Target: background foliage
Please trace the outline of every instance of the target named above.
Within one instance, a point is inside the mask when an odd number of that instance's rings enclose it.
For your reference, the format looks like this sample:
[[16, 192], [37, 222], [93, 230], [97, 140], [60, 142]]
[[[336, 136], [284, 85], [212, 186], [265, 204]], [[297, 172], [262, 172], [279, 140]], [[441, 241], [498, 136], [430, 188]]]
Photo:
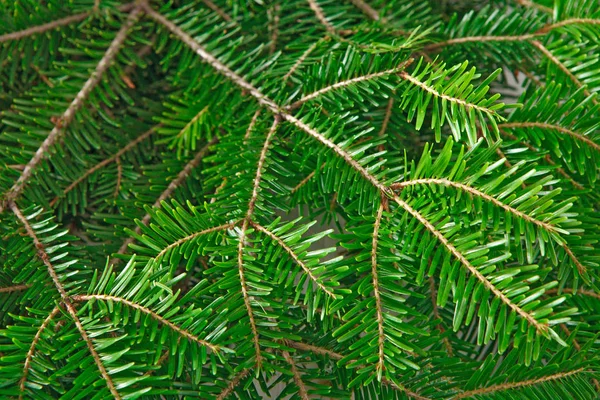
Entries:
[[0, 50], [0, 236], [0, 393], [3, 398], [127, 399], [140, 398], [256, 398], [282, 387], [279, 398], [432, 399], [597, 399], [598, 393], [600, 292], [598, 286], [600, 134], [599, 87], [600, 4], [596, 0], [403, 1], [356, 0], [214, 1], [17, 0], [0, 2]]

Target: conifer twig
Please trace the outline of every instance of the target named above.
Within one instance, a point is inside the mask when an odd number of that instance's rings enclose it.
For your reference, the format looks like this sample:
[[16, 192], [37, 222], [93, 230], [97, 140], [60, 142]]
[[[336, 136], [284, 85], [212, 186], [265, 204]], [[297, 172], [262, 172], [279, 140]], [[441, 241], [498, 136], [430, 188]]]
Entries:
[[272, 240], [278, 244], [281, 248], [285, 250], [292, 259], [309, 277], [315, 284], [329, 296], [334, 299], [336, 298], [335, 294], [320, 282], [309, 267], [304, 263], [294, 251], [294, 250], [287, 245], [282, 239], [266, 228], [256, 222], [250, 221], [249, 223], [252, 227], [258, 231], [263, 233]]
[[233, 391], [244, 378], [249, 375], [251, 369], [244, 369], [239, 373], [234, 376], [229, 383], [223, 390], [216, 398], [216, 400], [225, 400]]
[[0, 287], [0, 293], [9, 293], [17, 291], [22, 291], [27, 289], [32, 286], [28, 284], [20, 284], [22, 285], [17, 285], [6, 287]]
[[76, 295], [71, 298], [77, 302], [81, 302], [95, 300], [110, 302], [120, 303], [148, 315], [153, 319], [162, 324], [169, 327], [169, 328], [183, 337], [206, 347], [214, 352], [218, 352], [221, 350], [220, 346], [212, 344], [204, 340], [164, 318], [150, 309], [127, 299], [111, 295], [97, 294], [91, 294], [87, 295]]
[[63, 197], [91, 175], [106, 166], [117, 160], [126, 153], [133, 148], [153, 134], [155, 133], [158, 126], [157, 126], [150, 129], [130, 142], [110, 157], [93, 166], [87, 170], [79, 177], [63, 190], [62, 195], [54, 198], [49, 204], [53, 207], [59, 199]]
[[[591, 92], [585, 87], [586, 85], [581, 82], [557, 57], [553, 55], [551, 51], [544, 46], [540, 41], [535, 40], [531, 41], [532, 45], [538, 49], [553, 63], [579, 88], [584, 88], [583, 91], [586, 97], [591, 96]], [[595, 98], [591, 100], [595, 103], [593, 104], [599, 104]]]
[[49, 314], [42, 323], [38, 329], [31, 344], [26, 356], [25, 361], [23, 368], [23, 374], [19, 382], [19, 388], [20, 392], [19, 396], [19, 400], [22, 400], [25, 389], [25, 386], [31, 365], [31, 361], [32, 361], [37, 344], [41, 338], [42, 333], [48, 326], [52, 320], [60, 311], [60, 307], [56, 306]]
[[216, 5], [213, 1], [209, 0], [202, 0], [202, 1], [205, 5], [216, 13], [223, 19], [228, 22], [232, 22], [232, 19], [226, 12]]
[[33, 240], [34, 245], [37, 251], [37, 255], [47, 267], [47, 271], [60, 295], [61, 299], [77, 328], [80, 334], [82, 339], [86, 344], [96, 364], [112, 395], [117, 399], [121, 398], [97, 351], [96, 350], [92, 341], [89, 337], [78, 316], [77, 311], [71, 302], [71, 298], [67, 293], [54, 267], [50, 261], [50, 257], [45, 250], [45, 246], [41, 243], [27, 219], [15, 203], [11, 202], [9, 204], [13, 212], [25, 228], [29, 237]]
[[[82, 21], [89, 17], [93, 14], [93, 9], [92, 11], [84, 12], [62, 18], [43, 24], [35, 26], [18, 31], [0, 35], [0, 43], [12, 40], [18, 40], [37, 34], [46, 32], [63, 26]], [[133, 8], [136, 2], [132, 2], [118, 7], [119, 11], [126, 12]]]
[[393, 75], [399, 73], [412, 63], [413, 59], [412, 58], [402, 63], [397, 67], [391, 69], [370, 74], [353, 78], [336, 83], [304, 96], [295, 102], [286, 107], [289, 111], [296, 109], [305, 103], [318, 97], [319, 97], [328, 92], [356, 84], [360, 82], [372, 80], [383, 77]]
[[492, 284], [478, 269], [473, 266], [461, 252], [457, 250], [455, 246], [427, 219], [420, 213], [400, 198], [389, 188], [384, 185], [374, 176], [370, 173], [349, 154], [337, 145], [318, 132], [291, 115], [282, 113], [281, 115], [288, 121], [314, 138], [332, 150], [343, 159], [366, 180], [379, 191], [381, 195], [391, 198], [403, 209], [424, 226], [453, 256], [491, 292], [516, 313], [523, 318], [540, 333], [546, 332], [548, 328], [547, 324], [538, 322], [533, 316], [514, 303], [501, 291]]
[[501, 391], [505, 391], [521, 387], [533, 386], [542, 383], [561, 379], [586, 371], [582, 368], [581, 368], [567, 372], [562, 372], [539, 378], [516, 382], [509, 382], [464, 392], [452, 397], [452, 400], [458, 400]]
[[52, 147], [60, 138], [60, 137], [74, 118], [76, 113], [83, 105], [94, 88], [101, 80], [104, 74], [114, 59], [125, 40], [130, 30], [137, 21], [141, 12], [141, 7], [135, 7], [129, 15], [127, 20], [118, 32], [103, 56], [90, 76], [81, 89], [60, 118], [61, 124], [55, 126], [46, 138], [33, 157], [27, 164], [21, 175], [13, 186], [8, 192], [6, 197], [9, 202], [17, 199], [29, 179], [38, 165], [46, 156]]
[[378, 358], [376, 370], [379, 376], [383, 373], [385, 357], [385, 343], [384, 320], [383, 309], [379, 285], [379, 278], [377, 268], [377, 255], [379, 235], [379, 231], [384, 209], [383, 203], [379, 205], [375, 218], [372, 238], [371, 261], [371, 270], [374, 298], [375, 296], [375, 306], [378, 330]]
[[494, 197], [483, 192], [471, 186], [462, 183], [456, 182], [443, 178], [422, 178], [392, 184], [390, 187], [395, 190], [401, 189], [409, 186], [422, 185], [438, 185], [452, 187], [461, 190], [474, 196], [479, 197], [526, 221], [538, 226], [549, 232], [557, 232], [557, 227], [544, 221], [539, 220], [526, 214], [511, 206], [502, 202]]
[[268, 148], [280, 122], [280, 118], [276, 116], [264, 142], [263, 147], [260, 153], [251, 195], [248, 205], [246, 216], [243, 222], [238, 243], [238, 252], [237, 257], [240, 282], [243, 299], [248, 315], [253, 338], [256, 356], [256, 366], [260, 369], [262, 365], [262, 358], [259, 340], [259, 336], [252, 308], [250, 296], [248, 292], [247, 284], [245, 276], [244, 260], [243, 259], [247, 230], [252, 218], [258, 196], [259, 187]]
[[309, 400], [308, 392], [300, 374], [292, 357], [289, 352], [284, 350], [282, 352], [283, 356], [286, 361], [290, 366], [292, 373], [293, 378], [296, 385], [298, 389], [298, 396], [303, 400]]
[[[153, 208], [158, 209], [162, 207], [161, 203], [169, 198], [178, 187], [182, 184], [195, 168], [199, 165], [211, 146], [218, 142], [218, 138], [215, 137], [199, 151], [196, 154], [194, 158], [187, 163], [174, 180], [170, 182], [166, 189], [162, 192], [152, 206]], [[123, 243], [116, 254], [125, 254], [129, 245], [136, 240], [132, 237], [128, 237]], [[147, 226], [151, 219], [150, 213], [146, 213], [141, 220], [142, 225]], [[141, 233], [141, 228], [138, 224], [134, 231], [137, 235]]]

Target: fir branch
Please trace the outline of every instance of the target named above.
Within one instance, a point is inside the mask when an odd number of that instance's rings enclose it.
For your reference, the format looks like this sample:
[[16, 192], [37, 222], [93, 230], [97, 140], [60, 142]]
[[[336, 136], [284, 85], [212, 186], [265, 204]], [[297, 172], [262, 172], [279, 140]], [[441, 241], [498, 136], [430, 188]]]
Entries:
[[547, 25], [536, 32], [538, 34], [545, 34], [550, 32], [558, 28], [571, 25], [600, 25], [600, 19], [586, 18], [570, 18], [551, 24]]
[[579, 373], [586, 372], [583, 367], [569, 372], [562, 372], [540, 378], [516, 382], [510, 382], [468, 391], [461, 393], [453, 397], [452, 400], [457, 400], [493, 393], [510, 390], [523, 387], [533, 386], [542, 383], [562, 379]]
[[595, 150], [600, 152], [600, 145], [594, 142], [586, 136], [578, 133], [572, 130], [563, 127], [559, 125], [541, 122], [512, 122], [510, 123], [504, 123], [498, 124], [498, 128], [539, 128], [558, 131], [572, 137], [576, 140], [584, 143]]
[[42, 323], [38, 329], [31, 344], [26, 356], [25, 361], [23, 368], [23, 373], [19, 383], [19, 388], [20, 392], [19, 396], [19, 400], [22, 400], [25, 390], [25, 386], [29, 372], [31, 367], [31, 363], [35, 352], [35, 348], [40, 339], [43, 332], [48, 326], [52, 320], [60, 311], [60, 307], [56, 306], [49, 314]]
[[340, 354], [325, 348], [305, 343], [290, 340], [286, 340], [285, 343], [288, 347], [296, 349], [302, 351], [316, 354], [321, 355], [325, 355], [334, 360], [340, 360], [344, 358], [344, 356]]
[[380, 13], [363, 0], [351, 0], [352, 4], [356, 6], [358, 8], [366, 15], [371, 19], [375, 21], [379, 21], [380, 19]]
[[231, 222], [233, 223], [229, 223], [205, 229], [201, 231], [193, 233], [170, 244], [160, 251], [153, 259], [160, 260], [166, 253], [172, 249], [181, 245], [181, 244], [194, 239], [200, 236], [233, 228], [237, 223]]
[[428, 85], [424, 82], [422, 82], [417, 78], [403, 71], [399, 73], [400, 77], [419, 87], [434, 96], [442, 99], [452, 103], [458, 104], [466, 108], [470, 108], [481, 111], [487, 114], [494, 114], [494, 111], [485, 107], [479, 106], [475, 104], [470, 103], [464, 100], [457, 98], [438, 92], [435, 88]]
[[180, 335], [209, 349], [214, 352], [219, 352], [223, 349], [220, 346], [212, 344], [202, 339], [182, 328], [176, 325], [148, 308], [123, 298], [115, 296], [98, 294], [92, 294], [88, 295], [76, 295], [72, 297], [73, 301], [78, 302], [82, 302], [94, 300], [99, 300], [109, 302], [121, 303], [131, 308], [148, 315], [153, 319], [166, 326]]
[[119, 157], [117, 157], [115, 161], [115, 162], [117, 166], [117, 179], [116, 181], [115, 188], [113, 196], [115, 199], [117, 198], [121, 188], [122, 179], [123, 171], [122, 164]]
[[318, 5], [317, 0], [307, 0], [308, 4], [315, 14], [315, 15], [319, 21], [325, 28], [329, 33], [335, 34], [336, 31], [332, 24], [328, 21], [326, 17], [322, 8]]
[[395, 183], [390, 186], [393, 190], [401, 190], [406, 187], [417, 185], [439, 185], [452, 187], [463, 191], [473, 196], [479, 197], [499, 207], [521, 219], [538, 226], [549, 232], [558, 232], [558, 228], [546, 222], [539, 220], [524, 213], [509, 205], [504, 203], [496, 198], [468, 185], [446, 179], [425, 178], [427, 179], [418, 179]]
[[328, 295], [334, 299], [336, 298], [335, 294], [320, 282], [318, 278], [316, 277], [312, 271], [300, 258], [282, 239], [266, 228], [259, 224], [251, 220], [248, 224], [258, 231], [263, 233], [267, 236], [273, 241], [277, 243], [282, 249], [284, 249], [297, 265], [301, 267], [302, 269], [316, 285]]
[[244, 273], [244, 263], [243, 258], [247, 227], [248, 227], [248, 219], [246, 218], [243, 222], [241, 233], [239, 238], [237, 258], [239, 278], [240, 280], [241, 290], [245, 306], [248, 316], [252, 333], [252, 338], [254, 346], [257, 367], [260, 369], [262, 365], [262, 358], [259, 340], [259, 336], [252, 308], [251, 301], [248, 291], [246, 279]]
[[[295, 193], [303, 186], [314, 177], [317, 171], [318, 170], [314, 170], [308, 175], [304, 178], [292, 189], [291, 194]], [[320, 168], [318, 169], [322, 170], [325, 166], [325, 164], [321, 164]]]
[[319, 133], [291, 115], [281, 113], [281, 115], [289, 122], [301, 129], [333, 151], [344, 160], [366, 180], [379, 191], [381, 195], [393, 199], [396, 203], [424, 226], [455, 258], [491, 292], [516, 313], [523, 318], [540, 333], [544, 333], [548, 330], [548, 325], [543, 323], [539, 323], [533, 316], [511, 301], [503, 292], [498, 289], [475, 267], [469, 262], [461, 252], [457, 250], [455, 246], [421, 214], [404, 201], [399, 198], [392, 190], [384, 185], [346, 152], [337, 145]]
[[288, 72], [284, 75], [283, 80], [284, 82], [288, 80], [297, 69], [303, 64], [306, 59], [316, 48], [325, 38], [321, 38], [315, 42], [305, 50], [302, 54], [292, 66]]
[[17, 291], [22, 291], [27, 289], [32, 286], [28, 284], [20, 284], [22, 285], [17, 285], [6, 287], [0, 287], [0, 293], [9, 293]]
[[272, 23], [268, 25], [271, 33], [271, 38], [269, 46], [269, 53], [272, 54], [276, 51], [277, 46], [277, 42], [279, 34], [280, 12], [280, 4], [275, 4], [270, 10], [269, 14], [271, 15]]
[[231, 22], [232, 18], [223, 10], [216, 5], [213, 1], [209, 0], [202, 0], [202, 1], [205, 5], [216, 13], [223, 19], [227, 22]]
[[[435, 285], [435, 281], [433, 277], [429, 277], [430, 291], [430, 297], [432, 304], [433, 315], [436, 320], [442, 320], [441, 316], [439, 312], [436, 299], [437, 297], [437, 290]], [[451, 357], [454, 355], [454, 351], [450, 342], [448, 338], [444, 337], [443, 339], [444, 345], [449, 356]], [[437, 324], [437, 329], [442, 333], [446, 332], [441, 322]]]
[[[387, 128], [391, 117], [393, 105], [394, 105], [394, 98], [390, 97], [387, 104], [384, 116], [384, 119], [381, 127], [378, 134], [379, 137], [383, 137], [387, 131]], [[382, 151], [384, 150], [383, 145], [380, 145], [379, 150]]]
[[244, 273], [244, 265], [243, 256], [247, 230], [253, 215], [255, 206], [258, 196], [258, 191], [260, 183], [265, 160], [271, 140], [275, 133], [280, 122], [279, 117], [275, 117], [266, 138], [261, 151], [255, 176], [251, 197], [248, 203], [248, 210], [242, 226], [238, 244], [238, 268], [242, 294], [248, 315], [253, 336], [253, 340], [256, 354], [256, 363], [259, 370], [262, 365], [262, 357], [260, 349], [259, 336], [255, 321], [250, 298], [248, 291], [246, 279]]
[[[519, 141], [523, 145], [536, 154], [539, 150], [530, 144], [526, 142], [522, 141], [516, 136], [508, 132], [500, 126], [505, 124], [499, 124], [498, 126], [500, 133], [510, 139], [515, 141]], [[560, 174], [566, 179], [570, 181], [576, 188], [580, 190], [585, 190], [584, 186], [579, 183], [572, 178], [562, 167], [557, 167], [556, 171]], [[549, 155], [545, 155], [544, 160], [549, 164], [553, 166], [557, 165], [552, 159]], [[512, 166], [507, 160], [506, 163], [509, 168]]]
[[251, 120], [250, 124], [249, 124], [244, 137], [244, 141], [248, 140], [250, 136], [258, 118], [261, 113], [262, 109], [260, 107], [254, 114]]
[[517, 3], [525, 7], [532, 7], [544, 12], [548, 13], [552, 13], [554, 9], [535, 3], [534, 1], [526, 0], [517, 0]]
[[290, 111], [298, 108], [303, 104], [320, 96], [331, 91], [346, 87], [360, 82], [372, 80], [386, 76], [397, 74], [404, 70], [409, 65], [413, 62], [412, 58], [402, 63], [397, 67], [391, 69], [357, 77], [336, 83], [304, 96], [295, 102], [285, 108]]
[[46, 266], [49, 274], [53, 282], [61, 297], [62, 301], [76, 326], [83, 340], [86, 344], [106, 384], [114, 398], [118, 400], [121, 398], [114, 384], [92, 342], [79, 319], [76, 309], [72, 304], [71, 300], [59, 278], [54, 267], [50, 262], [50, 258], [46, 252], [44, 246], [40, 241], [26, 218], [14, 202], [10, 202], [9, 206], [18, 219], [26, 229], [28, 235], [32, 240], [37, 251], [37, 255]]
[[207, 63], [217, 71], [229, 79], [257, 99], [259, 103], [274, 111], [278, 109], [277, 105], [273, 101], [269, 99], [256, 88], [230, 69], [196, 42], [193, 38], [172, 22], [152, 8], [147, 3], [143, 3], [144, 9], [148, 15], [157, 22], [164, 26], [189, 47]]
[[586, 296], [587, 296], [600, 300], [600, 293], [597, 293], [589, 290], [585, 290], [581, 289], [575, 290], [571, 288], [564, 288], [560, 289], [554, 288], [547, 291], [546, 290], [546, 294], [550, 295], [551, 294], [565, 293], [574, 295], [579, 294]]
[[385, 367], [384, 365], [385, 357], [384, 348], [385, 342], [384, 321], [383, 310], [379, 285], [379, 280], [377, 268], [377, 248], [379, 236], [379, 231], [383, 214], [384, 208], [383, 204], [380, 204], [378, 208], [374, 223], [372, 239], [371, 262], [371, 271], [374, 297], [375, 297], [375, 305], [378, 329], [378, 358], [376, 370], [379, 378], [379, 380]]
[[154, 134], [159, 126], [155, 126], [133, 140], [122, 148], [116, 153], [110, 157], [100, 162], [87, 170], [78, 178], [66, 187], [60, 196], [56, 196], [49, 204], [53, 207], [59, 199], [63, 197], [91, 175], [99, 170], [112, 163], [117, 161], [122, 156], [130, 150], [149, 137]]
[[58, 141], [63, 133], [74, 118], [76, 113], [83, 105], [95, 86], [99, 84], [104, 74], [114, 59], [125, 40], [130, 30], [137, 21], [141, 12], [141, 7], [135, 7], [129, 15], [126, 22], [118, 32], [103, 56], [86, 82], [60, 118], [61, 124], [54, 127], [37, 151], [34, 156], [27, 164], [20, 177], [7, 194], [6, 197], [9, 202], [17, 199], [37, 166], [50, 150], [53, 145]]
[[240, 373], [236, 374], [230, 382], [216, 398], [216, 400], [225, 400], [233, 391], [245, 377], [249, 375], [251, 369], [243, 369]]
[[[218, 142], [218, 138], [215, 137], [199, 151], [196, 154], [194, 158], [187, 163], [174, 180], [170, 182], [166, 189], [162, 192], [152, 206], [155, 209], [160, 209], [162, 206], [162, 202], [168, 199], [179, 186], [183, 184], [183, 183], [195, 168], [197, 168], [200, 163], [205, 156], [211, 146]], [[132, 237], [126, 239], [119, 249], [117, 254], [125, 254], [129, 245], [136, 240]], [[144, 217], [141, 219], [141, 223], [144, 227], [148, 225], [151, 219], [150, 213], [146, 213]], [[138, 236], [141, 232], [141, 226], [139, 224], [134, 231]]]
[[494, 42], [520, 42], [534, 39], [542, 34], [532, 33], [534, 34], [514, 35], [504, 35], [496, 36], [492, 35], [470, 36], [451, 39], [445, 41], [429, 44], [422, 49], [427, 52], [439, 49], [445, 47], [458, 44], [469, 43]]
[[294, 381], [298, 389], [298, 396], [303, 400], [309, 400], [308, 392], [300, 374], [293, 359], [289, 353], [289, 352], [284, 350], [282, 353], [286, 361], [290, 366], [292, 373]]
[[[554, 64], [579, 88], [584, 88], [585, 84], [580, 81], [558, 58], [553, 55], [551, 51], [546, 48], [542, 43], [536, 40], [531, 41], [532, 45], [542, 52], [550, 61]], [[591, 92], [587, 89], [584, 89], [583, 92], [587, 98], [588, 97], [591, 96]], [[593, 104], [599, 104], [595, 98], [591, 100], [595, 103]]]
[[[59, 28], [74, 23], [83, 21], [92, 15], [94, 11], [84, 12], [62, 18], [40, 25], [27, 28], [23, 30], [0, 35], [0, 43], [14, 40], [18, 40]], [[122, 5], [118, 9], [123, 12], [126, 12], [135, 6], [135, 2]]]

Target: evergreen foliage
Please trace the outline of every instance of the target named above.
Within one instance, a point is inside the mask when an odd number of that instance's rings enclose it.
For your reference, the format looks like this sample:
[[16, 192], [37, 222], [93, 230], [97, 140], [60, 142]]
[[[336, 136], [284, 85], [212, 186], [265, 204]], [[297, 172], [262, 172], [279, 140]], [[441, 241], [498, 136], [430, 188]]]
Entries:
[[597, 399], [600, 394], [600, 183], [600, 4], [595, 0], [508, 0], [489, 2], [386, 0], [135, 0], [19, 0], [0, 2], [0, 56], [0, 398], [69, 399], [251, 399], [282, 389], [276, 398], [403, 399]]

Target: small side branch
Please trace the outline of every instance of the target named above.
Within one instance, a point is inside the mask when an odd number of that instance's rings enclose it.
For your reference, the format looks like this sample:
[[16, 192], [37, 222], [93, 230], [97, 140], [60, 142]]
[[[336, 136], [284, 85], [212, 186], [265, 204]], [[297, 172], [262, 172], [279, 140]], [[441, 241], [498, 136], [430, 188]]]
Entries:
[[112, 156], [104, 160], [85, 171], [85, 173], [78, 178], [67, 187], [63, 191], [62, 195], [54, 198], [50, 203], [51, 207], [58, 201], [60, 197], [63, 197], [91, 175], [106, 166], [120, 159], [121, 156], [146, 139], [154, 133], [155, 133], [157, 127], [154, 127], [138, 137], [129, 143]]
[[203, 231], [196, 232], [183, 238], [178, 240], [161, 250], [153, 259], [159, 259], [163, 257], [167, 252], [173, 248], [180, 246], [181, 244], [200, 236], [229, 229], [233, 228], [237, 223], [229, 223], [218, 226], [202, 230]]
[[216, 13], [224, 20], [228, 22], [232, 22], [232, 18], [223, 10], [216, 5], [213, 1], [209, 0], [202, 0], [205, 5]]
[[107, 71], [125, 40], [129, 31], [137, 21], [142, 11], [138, 6], [129, 15], [127, 20], [116, 35], [109, 47], [86, 82], [60, 118], [62, 123], [54, 127], [37, 151], [33, 157], [27, 164], [17, 181], [7, 194], [7, 199], [9, 202], [14, 200], [19, 196], [35, 169], [57, 141], [74, 118], [76, 113], [82, 106], [92, 91], [100, 82], [104, 73]]
[[[532, 45], [538, 49], [554, 64], [564, 73], [568, 76], [571, 81], [579, 88], [581, 88], [585, 86], [572, 72], [539, 41], [533, 39]], [[590, 91], [584, 88], [583, 92], [587, 97], [592, 96]], [[597, 100], [593, 99], [594, 103], [597, 104]]]
[[372, 243], [371, 258], [373, 292], [374, 292], [378, 330], [378, 360], [376, 369], [379, 377], [381, 377], [384, 369], [385, 355], [384, 351], [385, 339], [384, 324], [383, 309], [380, 292], [379, 284], [379, 280], [377, 268], [377, 250], [379, 235], [379, 231], [383, 214], [384, 207], [382, 203], [378, 208], [374, 224]]
[[0, 287], [0, 293], [8, 293], [18, 291], [22, 291], [27, 289], [32, 286], [27, 284], [23, 284], [21, 285], [16, 285], [8, 287]]
[[[161, 203], [170, 197], [173, 193], [186, 179], [190, 174], [200, 163], [211, 146], [218, 142], [218, 138], [215, 137], [199, 151], [193, 159], [187, 163], [174, 180], [170, 182], [168, 186], [157, 199], [153, 205], [154, 208], [161, 208]], [[131, 238], [126, 239], [119, 249], [117, 254], [124, 254], [127, 250], [129, 244], [133, 243], [135, 239], [130, 237]], [[142, 218], [141, 223], [146, 227], [149, 223], [152, 216], [148, 213]], [[141, 226], [137, 226], [134, 233], [141, 234]]]
[[313, 11], [315, 14], [317, 18], [329, 33], [336, 34], [336, 31], [332, 24], [328, 21], [325, 15], [323, 10], [318, 4], [316, 0], [307, 0], [310, 7]]
[[458, 400], [496, 392], [505, 391], [522, 387], [533, 386], [545, 382], [557, 380], [580, 373], [585, 372], [583, 368], [571, 371], [558, 373], [540, 378], [517, 382], [511, 382], [478, 389], [464, 392], [453, 397], [452, 400]]
[[250, 221], [250, 225], [255, 229], [263, 233], [285, 250], [298, 266], [300, 266], [302, 269], [316, 285], [328, 295], [334, 299], [336, 298], [335, 294], [320, 282], [318, 278], [314, 275], [312, 271], [285, 242], [271, 231], [259, 224], [252, 221]]
[[19, 31], [0, 35], [0, 43], [12, 40], [18, 40], [37, 34], [41, 33], [74, 23], [83, 21], [90, 16], [93, 12], [85, 12], [69, 16], [44, 24], [36, 26]]
[[14, 202], [10, 202], [10, 206], [12, 211], [24, 226], [28, 235], [33, 241], [35, 248], [36, 246], [38, 256], [46, 266], [49, 274], [57, 289], [68, 312], [76, 326], [80, 334], [82, 339], [86, 344], [108, 388], [115, 399], [120, 400], [121, 398], [97, 351], [96, 350], [92, 341], [89, 337], [77, 315], [77, 311], [73, 305], [69, 296], [59, 278], [54, 267], [50, 262], [50, 258], [46, 251], [44, 246], [40, 241], [26, 218]]
[[57, 305], [50, 313], [42, 323], [38, 329], [31, 344], [26, 356], [24, 365], [23, 370], [23, 375], [19, 383], [19, 387], [20, 391], [19, 400], [22, 400], [24, 391], [25, 391], [25, 386], [31, 365], [32, 358], [35, 352], [35, 348], [40, 339], [43, 332], [48, 326], [54, 317], [60, 312], [60, 308]]
[[151, 318], [168, 327], [175, 332], [189, 340], [193, 341], [209, 349], [214, 352], [220, 352], [220, 347], [212, 344], [204, 340], [174, 324], [148, 308], [123, 298], [107, 295], [93, 294], [95, 295], [79, 295], [73, 296], [73, 301], [80, 302], [94, 300], [99, 300], [107, 302], [111, 302], [120, 303], [150, 316]]
[[351, 0], [352, 4], [353, 4], [358, 8], [366, 15], [370, 18], [375, 21], [379, 21], [380, 19], [380, 13], [363, 0]]
[[407, 73], [403, 71], [399, 74], [402, 79], [404, 79], [417, 86], [436, 97], [440, 98], [452, 103], [458, 104], [467, 108], [471, 108], [483, 112], [487, 114], [494, 114], [494, 112], [490, 109], [473, 104], [461, 99], [446, 95], [447, 94], [440, 93], [434, 88], [421, 81]]
[[396, 74], [405, 69], [411, 63], [413, 59], [409, 59], [398, 67], [387, 70], [358, 77], [339, 82], [321, 89], [317, 91], [304, 96], [287, 107], [288, 110], [292, 110], [296, 109], [306, 102], [321, 96], [326, 93], [355, 84], [360, 82], [372, 80], [383, 77]]
[[162, 25], [170, 31], [197, 54], [201, 58], [214, 69], [243, 89], [244, 89], [251, 95], [261, 104], [276, 112], [278, 110], [278, 106], [243, 78], [234, 72], [208, 52], [189, 35], [176, 25], [161, 14], [154, 10], [151, 6], [146, 3], [141, 3], [147, 15]]
[[294, 381], [298, 389], [298, 393], [299, 397], [303, 400], [309, 400], [308, 392], [300, 374], [293, 359], [288, 351], [282, 351], [283, 356], [287, 363], [289, 364], [292, 371]]
[[216, 400], [225, 400], [233, 391], [246, 376], [250, 373], [250, 369], [245, 369], [241, 371], [241, 372], [234, 376], [227, 386], [216, 398]]
[[496, 198], [468, 185], [442, 178], [424, 178], [391, 184], [391, 188], [395, 190], [401, 189], [405, 187], [419, 185], [436, 185], [447, 186], [459, 189], [474, 196], [479, 197], [516, 216], [517, 217], [542, 228], [549, 232], [556, 232], [558, 228], [546, 222], [538, 220], [524, 213], [509, 205], [505, 204]]
[[[513, 122], [511, 123], [504, 123], [498, 124], [498, 128], [538, 128], [552, 130], [565, 134], [580, 142], [581, 142], [594, 149], [595, 151], [600, 152], [600, 144], [594, 142], [586, 136], [559, 125], [541, 122]], [[565, 67], [564, 73], [570, 74], [570, 71]], [[577, 81], [580, 86], [581, 82]]]
[[262, 364], [262, 357], [260, 349], [259, 336], [253, 313], [250, 297], [245, 276], [244, 260], [243, 259], [247, 230], [252, 218], [258, 196], [258, 192], [265, 160], [271, 140], [275, 133], [280, 122], [279, 117], [275, 117], [272, 125], [268, 133], [260, 154], [256, 172], [251, 196], [248, 204], [248, 208], [246, 216], [243, 222], [238, 244], [238, 269], [242, 294], [244, 302], [248, 315], [253, 338], [256, 356], [256, 363], [259, 370]]
[[324, 39], [322, 38], [321, 38], [314, 43], [305, 50], [305, 52], [300, 56], [283, 78], [284, 82], [288, 80], [295, 71], [303, 64], [306, 59]]

